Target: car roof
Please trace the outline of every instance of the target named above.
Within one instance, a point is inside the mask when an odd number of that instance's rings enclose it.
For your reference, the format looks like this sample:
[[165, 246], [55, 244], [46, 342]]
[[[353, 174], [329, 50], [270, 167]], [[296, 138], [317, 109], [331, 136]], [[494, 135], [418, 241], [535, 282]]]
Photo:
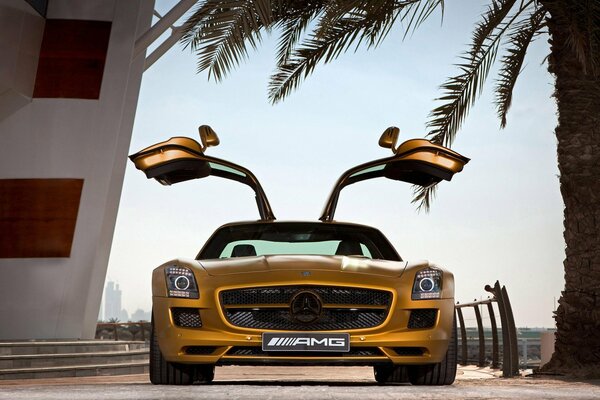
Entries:
[[250, 225], [267, 225], [290, 224], [311, 224], [323, 226], [326, 225], [349, 226], [359, 228], [369, 229], [374, 230], [378, 230], [377, 228], [370, 226], [362, 224], [348, 222], [344, 222], [334, 221], [326, 222], [310, 220], [254, 220], [250, 221], [243, 221], [231, 222], [220, 226], [217, 230], [228, 227], [232, 227]]

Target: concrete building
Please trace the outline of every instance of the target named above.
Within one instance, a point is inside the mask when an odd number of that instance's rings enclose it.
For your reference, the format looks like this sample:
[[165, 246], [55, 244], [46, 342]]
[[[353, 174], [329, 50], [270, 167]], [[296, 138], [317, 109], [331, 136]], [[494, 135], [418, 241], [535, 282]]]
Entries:
[[0, 0], [0, 339], [93, 338], [99, 310], [143, 70], [170, 47], [161, 45], [149, 61], [145, 56], [146, 48], [194, 4], [193, 0], [181, 1], [151, 28], [154, 0], [92, 0], [80, 1], [58, 0]]

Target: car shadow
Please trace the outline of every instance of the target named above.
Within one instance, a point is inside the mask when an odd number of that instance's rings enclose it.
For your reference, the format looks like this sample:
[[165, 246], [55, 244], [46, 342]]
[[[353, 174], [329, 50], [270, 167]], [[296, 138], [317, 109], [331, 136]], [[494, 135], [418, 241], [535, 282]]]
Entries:
[[392, 384], [380, 384], [376, 382], [361, 382], [339, 381], [327, 381], [309, 380], [287, 381], [265, 380], [244, 380], [240, 381], [226, 380], [221, 381], [214, 381], [209, 385], [218, 386], [245, 386], [249, 385], [256, 386], [286, 386], [290, 387], [299, 386], [324, 386], [347, 387], [366, 387], [389, 386], [412, 386], [408, 383]]

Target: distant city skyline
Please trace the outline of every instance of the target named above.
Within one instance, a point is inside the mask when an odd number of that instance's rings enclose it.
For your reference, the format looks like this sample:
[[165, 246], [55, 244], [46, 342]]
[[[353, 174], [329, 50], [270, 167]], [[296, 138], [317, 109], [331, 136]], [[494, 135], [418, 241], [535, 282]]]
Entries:
[[117, 319], [120, 322], [126, 322], [130, 321], [134, 322], [143, 321], [150, 321], [152, 312], [137, 308], [131, 315], [128, 310], [122, 306], [122, 291], [117, 283], [108, 279], [106, 283], [100, 309], [99, 320], [106, 321]]

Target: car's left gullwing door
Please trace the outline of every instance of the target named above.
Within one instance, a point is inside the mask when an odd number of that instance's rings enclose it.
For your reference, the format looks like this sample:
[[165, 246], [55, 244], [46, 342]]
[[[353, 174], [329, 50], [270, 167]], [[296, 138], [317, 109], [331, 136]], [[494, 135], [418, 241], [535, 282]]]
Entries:
[[205, 155], [204, 151], [209, 147], [218, 145], [220, 142], [215, 132], [207, 125], [202, 125], [199, 129], [202, 145], [193, 139], [186, 137], [173, 137], [168, 140], [155, 144], [129, 156], [130, 160], [135, 164], [136, 168], [144, 172], [148, 179], [154, 179], [164, 185], [169, 185], [191, 180], [214, 176], [239, 182], [251, 187], [255, 193], [259, 213], [262, 220], [276, 220], [265, 193], [257, 179], [252, 172], [245, 168], [225, 160]]
[[379, 141], [380, 146], [391, 149], [395, 154], [391, 157], [383, 158], [362, 164], [352, 168], [343, 173], [336, 183], [325, 206], [320, 220], [326, 222], [332, 221], [334, 216], [341, 190], [349, 185], [366, 180], [383, 177], [388, 179], [405, 182], [425, 187], [431, 186], [443, 180], [450, 181], [455, 174], [461, 171], [469, 159], [450, 149], [436, 144], [424, 139], [414, 139], [408, 140], [396, 147], [396, 143], [399, 135], [399, 128], [391, 127], [384, 132]]

